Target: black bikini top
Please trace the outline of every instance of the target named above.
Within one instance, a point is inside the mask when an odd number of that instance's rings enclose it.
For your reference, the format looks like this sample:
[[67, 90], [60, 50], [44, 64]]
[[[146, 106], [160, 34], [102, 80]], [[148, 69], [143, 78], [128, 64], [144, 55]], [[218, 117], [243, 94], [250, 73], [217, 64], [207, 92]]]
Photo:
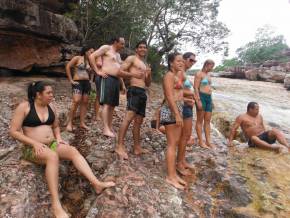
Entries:
[[41, 122], [41, 121], [38, 116], [35, 108], [34, 101], [32, 104], [30, 101], [30, 110], [26, 117], [25, 118], [23, 122], [22, 126], [32, 127], [36, 127], [42, 125], [52, 125], [55, 119], [55, 115], [53, 111], [49, 105], [48, 106], [48, 118], [45, 122]]

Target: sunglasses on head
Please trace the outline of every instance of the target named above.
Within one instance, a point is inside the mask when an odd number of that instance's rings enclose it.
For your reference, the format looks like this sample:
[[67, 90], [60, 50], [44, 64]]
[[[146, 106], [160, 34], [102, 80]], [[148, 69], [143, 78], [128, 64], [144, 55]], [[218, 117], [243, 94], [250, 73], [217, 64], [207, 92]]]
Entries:
[[189, 61], [192, 63], [196, 63], [197, 61], [195, 59], [191, 59], [190, 57]]

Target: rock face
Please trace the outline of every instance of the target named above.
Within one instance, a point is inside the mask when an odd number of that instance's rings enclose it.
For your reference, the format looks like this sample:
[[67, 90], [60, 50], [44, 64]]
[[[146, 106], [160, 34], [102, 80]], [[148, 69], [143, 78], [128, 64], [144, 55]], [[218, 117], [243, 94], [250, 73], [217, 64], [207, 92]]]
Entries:
[[44, 1], [22, 0], [21, 2], [14, 0], [2, 0], [0, 3], [0, 10], [1, 14], [0, 21], [0, 68], [24, 71], [30, 71], [32, 68], [48, 70], [49, 68], [53, 69], [57, 69], [56, 72], [64, 72], [64, 61], [66, 61], [67, 53], [77, 52], [78, 48], [72, 49], [69, 44], [77, 43], [81, 38], [75, 23], [70, 19], [61, 14], [65, 7], [65, 4], [60, 1]]
[[269, 70], [262, 70], [258, 73], [257, 78], [259, 80], [270, 82], [272, 82], [283, 83], [284, 81], [284, 77], [285, 79], [286, 73], [285, 72]]
[[290, 90], [290, 74], [288, 74], [285, 76], [284, 83], [284, 87], [289, 90]]
[[259, 69], [255, 68], [257, 69], [251, 69], [245, 72], [245, 75], [246, 79], [256, 81], [258, 78], [258, 74], [260, 73]]
[[[285, 78], [290, 71], [290, 62], [288, 62], [282, 63], [277, 61], [271, 60], [268, 61], [266, 61], [262, 64], [261, 65], [257, 64], [249, 66], [242, 66], [234, 67], [226, 69], [226, 71], [220, 72], [215, 73], [215, 76], [227, 78], [240, 79], [245, 79], [243, 78], [253, 81], [262, 81], [278, 83], [283, 83], [286, 88], [289, 86], [283, 82], [285, 81], [289, 81]], [[286, 50], [283, 54], [285, 56], [289, 56], [288, 53], [290, 51]]]
[[[162, 90], [156, 84], [152, 84], [144, 123], [141, 130], [142, 146], [148, 149], [150, 153], [140, 156], [132, 155], [132, 127], [130, 127], [124, 142], [129, 153], [129, 161], [119, 160], [114, 153], [115, 139], [108, 139], [102, 135], [102, 121], [92, 121], [93, 110], [93, 100], [88, 114], [87, 123], [91, 130], [85, 131], [77, 129], [71, 133], [62, 133], [65, 140], [69, 142], [79, 150], [91, 166], [95, 175], [102, 180], [112, 180], [116, 182], [116, 187], [108, 189], [97, 196], [86, 179], [77, 172], [70, 162], [61, 161], [60, 170], [60, 196], [65, 209], [69, 211], [73, 218], [138, 217], [190, 217], [194, 218], [205, 217], [227, 218], [232, 217], [254, 218], [267, 217], [289, 217], [290, 212], [289, 201], [290, 192], [289, 185], [289, 154], [279, 155], [273, 152], [250, 148], [244, 143], [237, 142], [235, 147], [229, 149], [223, 134], [228, 135], [229, 127], [234, 119], [234, 112], [240, 112], [245, 109], [237, 102], [245, 103], [245, 98], [234, 97], [235, 101], [232, 105], [224, 104], [225, 100], [216, 101], [211, 135], [213, 144], [218, 147], [213, 150], [204, 149], [196, 145], [187, 147], [186, 157], [189, 162], [195, 165], [196, 169], [192, 176], [183, 177], [188, 183], [187, 189], [182, 192], [165, 183], [165, 167], [166, 137], [149, 128], [150, 120], [159, 104], [162, 98]], [[1, 80], [0, 97], [1, 106], [0, 117], [0, 197], [0, 217], [28, 218], [32, 217], [51, 218], [50, 200], [44, 175], [44, 167], [24, 161], [21, 157], [21, 146], [7, 135], [7, 131], [12, 111], [23, 98], [25, 89], [28, 82], [39, 78], [18, 78], [17, 82], [14, 78]], [[273, 90], [279, 84], [257, 82], [258, 86], [252, 86], [253, 82], [245, 81], [236, 81], [218, 78], [225, 88], [218, 85], [216, 92], [222, 91], [224, 94], [239, 93], [241, 97], [247, 91], [253, 93], [271, 105], [286, 105], [288, 110], [289, 94], [282, 88], [274, 95], [273, 102], [269, 100], [268, 92], [264, 90]], [[62, 129], [71, 102], [70, 85], [64, 78], [49, 78], [49, 82], [59, 82], [55, 89], [55, 98], [60, 114]], [[113, 128], [117, 132], [122, 121], [126, 106], [125, 96], [121, 95], [121, 101], [113, 119]], [[286, 103], [281, 103], [277, 96], [282, 97]], [[261, 84], [268, 86], [261, 88]]]

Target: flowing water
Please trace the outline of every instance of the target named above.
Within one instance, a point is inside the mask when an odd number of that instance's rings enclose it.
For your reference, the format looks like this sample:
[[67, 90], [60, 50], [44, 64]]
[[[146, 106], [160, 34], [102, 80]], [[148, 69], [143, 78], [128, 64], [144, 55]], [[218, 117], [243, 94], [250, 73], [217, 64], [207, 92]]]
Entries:
[[227, 111], [230, 115], [235, 116], [246, 111], [246, 107], [249, 101], [253, 101], [258, 102], [260, 106], [260, 111], [265, 121], [269, 123], [270, 125], [280, 127], [286, 130], [290, 131], [290, 92], [285, 89], [282, 84], [261, 82], [255, 81], [242, 80], [238, 80], [219, 78], [214, 78], [213, 81], [215, 89], [214, 94], [214, 99], [217, 111]]
[[[230, 169], [241, 174], [247, 181], [248, 187], [253, 197], [253, 203], [244, 208], [237, 208], [237, 210], [249, 215], [251, 217], [290, 217], [290, 154], [283, 155], [275, 153], [271, 151], [265, 151], [258, 149], [251, 149], [247, 148], [246, 144], [242, 144], [236, 148], [230, 149], [229, 156], [229, 163]], [[260, 112], [269, 127], [276, 127], [284, 132], [290, 144], [290, 92], [285, 89], [282, 84], [243, 80], [239, 80], [219, 78], [213, 78], [213, 82], [215, 89], [213, 97], [215, 106], [215, 113], [225, 113], [232, 122], [238, 114], [245, 113], [248, 102], [253, 101], [258, 102], [260, 106]]]

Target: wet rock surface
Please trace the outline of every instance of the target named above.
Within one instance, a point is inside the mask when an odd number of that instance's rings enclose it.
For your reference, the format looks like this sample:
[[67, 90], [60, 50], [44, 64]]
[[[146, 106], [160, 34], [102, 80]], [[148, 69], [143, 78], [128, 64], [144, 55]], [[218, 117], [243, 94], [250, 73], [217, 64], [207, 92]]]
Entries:
[[[261, 181], [268, 182], [270, 172], [264, 162], [259, 161], [253, 162], [253, 153], [243, 148], [238, 151], [227, 150], [225, 137], [213, 127], [212, 134], [213, 142], [218, 147], [214, 150], [203, 149], [197, 146], [187, 147], [187, 160], [196, 166], [196, 172], [191, 177], [183, 177], [189, 184], [185, 191], [180, 191], [165, 183], [165, 163], [166, 141], [165, 136], [158, 133], [149, 128], [149, 122], [162, 98], [162, 92], [159, 86], [153, 84], [151, 88], [146, 117], [142, 130], [142, 145], [151, 152], [140, 157], [133, 155], [131, 151], [132, 139], [131, 126], [126, 137], [126, 144], [129, 155], [129, 161], [119, 160], [114, 152], [115, 140], [102, 136], [102, 122], [92, 120], [93, 115], [92, 104], [88, 116], [89, 131], [76, 130], [72, 133], [63, 132], [63, 137], [79, 150], [86, 157], [96, 176], [102, 180], [116, 180], [116, 187], [108, 189], [101, 194], [97, 196], [85, 178], [80, 175], [69, 162], [62, 162], [60, 168], [60, 191], [63, 204], [73, 217], [215, 217], [264, 217], [265, 214], [282, 217], [288, 212], [287, 205], [287, 197], [285, 191], [287, 180], [279, 178], [281, 182], [276, 185], [280, 187], [269, 186], [266, 193], [265, 199], [270, 199], [272, 207], [267, 209], [267, 204], [258, 208], [253, 206], [257, 201], [257, 197], [250, 184], [257, 182], [251, 179], [257, 178]], [[50, 209], [50, 202], [44, 175], [44, 167], [29, 163], [21, 159], [21, 146], [9, 137], [7, 133], [11, 112], [22, 99], [25, 94], [25, 89], [28, 82], [35, 78], [17, 78], [17, 83], [13, 77], [1, 81], [1, 116], [0, 129], [2, 137], [0, 151], [0, 212], [0, 217], [52, 217]], [[55, 84], [55, 100], [58, 105], [62, 128], [65, 124], [66, 114], [70, 105], [71, 87], [65, 79], [48, 78]], [[115, 131], [117, 131], [124, 116], [126, 97], [121, 95], [121, 105], [117, 108], [113, 121]], [[274, 154], [268, 151], [269, 158]], [[256, 157], [260, 154], [257, 150]], [[255, 177], [249, 177], [252, 173]], [[283, 201], [279, 199], [283, 196]]]
[[[229, 171], [232, 171], [240, 175], [242, 179], [240, 182], [244, 182], [249, 189], [252, 197], [252, 202], [243, 208], [239, 207], [236, 211], [250, 217], [289, 217], [290, 211], [290, 195], [289, 190], [290, 185], [289, 181], [290, 175], [289, 154], [279, 154], [269, 151], [249, 148], [240, 131], [235, 146], [228, 151], [229, 165]], [[217, 78], [214, 79], [216, 89], [214, 95], [215, 108], [213, 116], [213, 122], [218, 129], [225, 135], [229, 134], [229, 126], [233, 123], [236, 116], [241, 113], [245, 113], [248, 101], [255, 101], [259, 103], [260, 107], [260, 111], [264, 119], [267, 128], [277, 128], [284, 133], [289, 144], [290, 142], [290, 121], [288, 118], [290, 114], [290, 108], [288, 103], [290, 99], [290, 94], [284, 89], [282, 84], [267, 83], [258, 81], [232, 80]], [[245, 216], [236, 216], [240, 218]], [[270, 94], [268, 90], [272, 90]]]

